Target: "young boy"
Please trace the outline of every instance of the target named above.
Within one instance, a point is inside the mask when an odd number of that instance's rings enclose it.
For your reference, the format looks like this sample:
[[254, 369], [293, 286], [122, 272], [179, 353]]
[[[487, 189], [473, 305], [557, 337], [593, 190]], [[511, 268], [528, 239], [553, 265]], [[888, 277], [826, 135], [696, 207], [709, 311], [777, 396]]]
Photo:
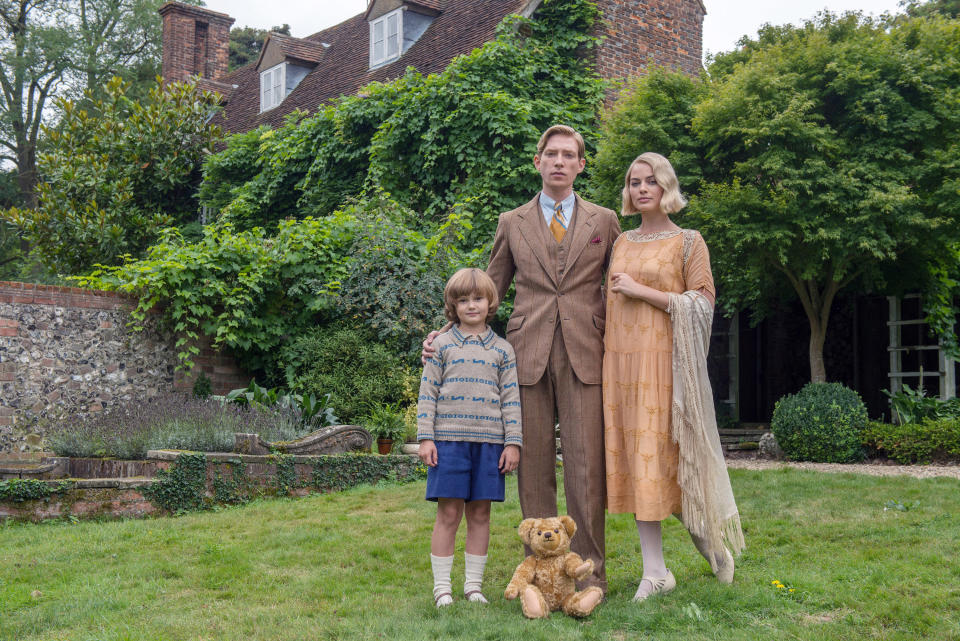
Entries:
[[481, 590], [489, 539], [490, 503], [504, 500], [504, 474], [517, 468], [522, 444], [520, 403], [514, 350], [509, 344], [486, 325], [497, 310], [499, 301], [493, 281], [481, 269], [458, 270], [445, 285], [445, 316], [455, 325], [435, 338], [433, 356], [425, 362], [418, 400], [418, 425], [419, 457], [428, 467], [426, 499], [438, 502], [437, 513], [431, 541], [431, 560], [434, 579], [434, 597], [437, 608], [453, 603], [450, 578], [456, 534], [462, 517], [466, 514], [465, 569], [464, 595], [471, 602], [488, 603]]

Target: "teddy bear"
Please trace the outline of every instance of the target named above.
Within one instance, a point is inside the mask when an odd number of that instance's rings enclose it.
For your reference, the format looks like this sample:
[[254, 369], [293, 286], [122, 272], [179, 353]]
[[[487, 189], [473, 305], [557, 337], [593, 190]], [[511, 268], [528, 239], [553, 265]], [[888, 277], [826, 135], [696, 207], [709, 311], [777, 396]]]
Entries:
[[577, 554], [569, 551], [570, 541], [577, 528], [574, 519], [567, 515], [560, 517], [524, 519], [519, 526], [518, 532], [521, 539], [533, 552], [516, 569], [504, 595], [509, 601], [520, 597], [522, 611], [525, 616], [532, 619], [549, 617], [552, 611], [561, 609], [570, 616], [579, 617], [588, 616], [603, 598], [603, 591], [598, 587], [594, 586], [578, 592], [574, 582], [593, 573], [594, 563], [589, 559], [585, 561]]

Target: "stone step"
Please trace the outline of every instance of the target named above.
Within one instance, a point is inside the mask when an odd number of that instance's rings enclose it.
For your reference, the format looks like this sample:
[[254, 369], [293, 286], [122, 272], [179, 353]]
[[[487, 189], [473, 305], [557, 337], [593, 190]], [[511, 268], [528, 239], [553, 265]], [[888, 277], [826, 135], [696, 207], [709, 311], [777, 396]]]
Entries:
[[68, 477], [69, 469], [69, 459], [61, 457], [52, 457], [47, 459], [24, 461], [0, 460], [0, 479], [58, 479]]
[[742, 428], [718, 429], [720, 436], [757, 436], [757, 438], [769, 430], [760, 428]]

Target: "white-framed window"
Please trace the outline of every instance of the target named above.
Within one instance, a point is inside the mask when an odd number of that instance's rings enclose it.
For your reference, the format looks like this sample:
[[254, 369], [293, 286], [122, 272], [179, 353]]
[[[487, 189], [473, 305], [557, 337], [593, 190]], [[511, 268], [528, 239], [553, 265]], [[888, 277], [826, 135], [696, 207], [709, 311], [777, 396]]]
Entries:
[[400, 56], [402, 46], [403, 28], [403, 8], [401, 7], [382, 16], [370, 22], [370, 67], [380, 66]]
[[285, 87], [286, 83], [285, 73], [286, 67], [286, 63], [282, 63], [260, 73], [260, 111], [262, 112], [273, 108], [281, 104], [286, 95]]

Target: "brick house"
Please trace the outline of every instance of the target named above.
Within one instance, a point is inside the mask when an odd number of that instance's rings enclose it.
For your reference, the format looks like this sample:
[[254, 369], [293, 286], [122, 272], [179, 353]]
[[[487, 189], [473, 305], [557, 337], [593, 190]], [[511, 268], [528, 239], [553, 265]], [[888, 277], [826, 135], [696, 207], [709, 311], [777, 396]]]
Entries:
[[[159, 9], [163, 22], [163, 78], [169, 81], [179, 81], [198, 74], [204, 87], [221, 93], [226, 104], [218, 119], [226, 130], [237, 133], [263, 125], [278, 126], [285, 115], [297, 108], [308, 111], [340, 95], [351, 95], [372, 81], [388, 81], [399, 76], [411, 65], [424, 74], [442, 71], [455, 56], [465, 54], [494, 38], [496, 25], [509, 14], [534, 15], [543, 0], [368, 0], [366, 12], [302, 39], [271, 33], [257, 62], [228, 73], [229, 31], [234, 19], [225, 14], [170, 1]], [[705, 9], [702, 0], [596, 0], [604, 16], [596, 34], [604, 38], [595, 52], [596, 68], [603, 78], [619, 79], [643, 74], [649, 63], [698, 75], [702, 67], [702, 26]]]

